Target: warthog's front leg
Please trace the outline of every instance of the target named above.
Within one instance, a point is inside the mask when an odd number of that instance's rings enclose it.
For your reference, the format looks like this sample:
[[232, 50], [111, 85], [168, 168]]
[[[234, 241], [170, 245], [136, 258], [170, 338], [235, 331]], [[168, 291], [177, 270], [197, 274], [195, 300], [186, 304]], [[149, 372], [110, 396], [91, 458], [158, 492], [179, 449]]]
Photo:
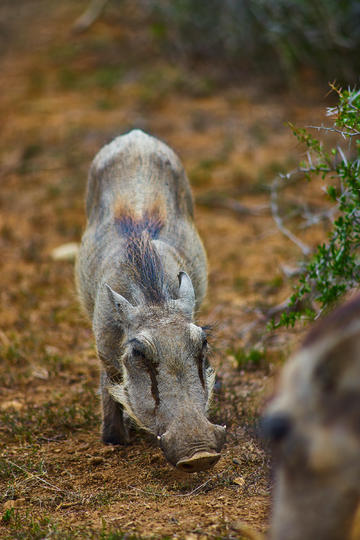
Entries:
[[111, 444], [116, 445], [129, 443], [130, 438], [128, 428], [124, 416], [124, 411], [122, 405], [113, 399], [106, 388], [108, 381], [107, 375], [103, 369], [101, 375], [101, 385], [102, 407], [102, 439], [105, 444]]

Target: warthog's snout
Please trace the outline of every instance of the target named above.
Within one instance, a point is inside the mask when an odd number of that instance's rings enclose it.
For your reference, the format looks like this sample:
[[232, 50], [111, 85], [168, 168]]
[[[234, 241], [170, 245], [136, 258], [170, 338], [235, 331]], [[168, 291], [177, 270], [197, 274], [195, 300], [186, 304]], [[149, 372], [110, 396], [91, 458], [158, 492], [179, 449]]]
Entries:
[[191, 458], [187, 459], [183, 459], [177, 462], [176, 468], [185, 472], [191, 473], [196, 472], [210, 468], [218, 461], [221, 455], [220, 453], [200, 452], [196, 452]]
[[166, 459], [178, 469], [190, 473], [196, 472], [210, 468], [218, 461], [221, 455], [220, 451], [225, 441], [226, 428], [221, 426], [212, 424], [205, 419], [200, 423], [191, 426], [187, 426], [179, 422], [172, 425], [169, 430], [164, 433], [160, 439], [160, 445], [165, 455]]

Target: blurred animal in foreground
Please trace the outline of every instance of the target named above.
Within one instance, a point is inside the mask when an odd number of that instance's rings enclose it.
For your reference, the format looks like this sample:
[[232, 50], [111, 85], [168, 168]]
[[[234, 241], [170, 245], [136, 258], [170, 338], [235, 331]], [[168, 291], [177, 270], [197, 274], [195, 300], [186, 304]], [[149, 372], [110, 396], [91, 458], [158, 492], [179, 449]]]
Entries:
[[193, 221], [193, 203], [189, 183], [180, 161], [171, 149], [163, 143], [138, 129], [115, 139], [97, 153], [90, 170], [86, 201], [87, 225], [79, 251], [76, 273], [77, 286], [81, 302], [92, 321], [98, 355], [102, 363], [101, 386], [103, 413], [102, 438], [105, 443], [120, 444], [129, 442], [128, 420], [156, 435], [167, 460], [182, 471], [192, 472], [208, 468], [218, 461], [225, 436], [225, 428], [208, 422], [206, 414], [214, 383], [214, 373], [207, 361], [207, 332], [193, 322], [194, 313], [204, 298], [207, 282], [206, 255]]
[[324, 319], [311, 330], [299, 352], [287, 363], [282, 373], [277, 394], [268, 407], [263, 420], [264, 431], [272, 443], [275, 456], [277, 462], [273, 511], [270, 536], [271, 540], [345, 540], [349, 537], [357, 507], [360, 500], [360, 294]]

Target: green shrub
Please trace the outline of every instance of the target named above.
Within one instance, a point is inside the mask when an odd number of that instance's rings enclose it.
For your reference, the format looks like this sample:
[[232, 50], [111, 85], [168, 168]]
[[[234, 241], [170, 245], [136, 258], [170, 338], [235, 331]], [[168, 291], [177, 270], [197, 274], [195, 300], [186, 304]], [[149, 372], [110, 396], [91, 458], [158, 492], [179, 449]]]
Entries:
[[347, 291], [359, 285], [360, 277], [360, 120], [360, 90], [342, 90], [334, 88], [338, 94], [339, 101], [336, 107], [328, 109], [328, 115], [336, 118], [332, 128], [317, 128], [332, 132], [339, 137], [339, 144], [346, 142], [346, 153], [338, 146], [329, 151], [325, 150], [324, 145], [306, 130], [292, 127], [295, 135], [308, 148], [308, 161], [300, 167], [308, 180], [320, 175], [326, 183], [326, 198], [335, 206], [334, 213], [335, 217], [327, 241], [318, 246], [308, 260], [303, 263], [300, 277], [286, 309], [282, 312], [278, 321], [273, 321], [272, 326], [293, 326], [298, 319], [304, 317], [313, 318], [329, 308]]
[[265, 360], [266, 354], [264, 350], [253, 348], [247, 351], [242, 348], [234, 350], [229, 350], [228, 353], [230, 355], [234, 358], [236, 365], [239, 370], [254, 370], [258, 369], [263, 366]]

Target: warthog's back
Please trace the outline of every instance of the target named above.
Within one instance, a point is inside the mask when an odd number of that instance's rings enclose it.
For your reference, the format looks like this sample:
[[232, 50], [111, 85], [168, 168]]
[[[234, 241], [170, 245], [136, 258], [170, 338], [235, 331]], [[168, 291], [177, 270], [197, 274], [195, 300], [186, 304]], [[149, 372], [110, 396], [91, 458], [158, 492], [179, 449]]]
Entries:
[[92, 164], [89, 175], [86, 204], [88, 223], [82, 242], [77, 267], [77, 282], [81, 300], [91, 317], [96, 296], [100, 284], [106, 280], [116, 287], [117, 291], [130, 300], [139, 301], [133, 283], [139, 277], [145, 279], [144, 286], [151, 285], [151, 279], [165, 279], [166, 288], [171, 296], [178, 289], [177, 274], [181, 269], [188, 272], [194, 287], [198, 307], [206, 292], [206, 259], [202, 244], [193, 223], [193, 202], [188, 180], [179, 159], [167, 145], [139, 130], [118, 137], [99, 151]]
[[86, 207], [89, 220], [103, 220], [109, 211], [111, 217], [116, 216], [121, 217], [125, 206], [129, 204], [135, 215], [140, 215], [144, 212], [154, 209], [170, 212], [171, 218], [182, 217], [193, 214], [192, 198], [185, 172], [177, 156], [167, 145], [139, 130], [135, 130], [127, 134], [116, 138], [109, 144], [102, 148], [93, 161], [90, 172]]

